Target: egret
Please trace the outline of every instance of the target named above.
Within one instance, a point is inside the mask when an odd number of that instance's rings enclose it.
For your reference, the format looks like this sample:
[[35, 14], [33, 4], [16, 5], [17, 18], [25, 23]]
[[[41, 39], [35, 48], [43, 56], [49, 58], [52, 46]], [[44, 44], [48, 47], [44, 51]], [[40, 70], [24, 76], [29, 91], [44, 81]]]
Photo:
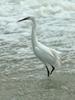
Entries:
[[[19, 20], [17, 21], [20, 22], [26, 20], [31, 20], [32, 22], [32, 32], [31, 37], [32, 45], [34, 53], [42, 62], [45, 66], [46, 67], [48, 78], [49, 76], [50, 75], [51, 75], [55, 69], [56, 66], [60, 66], [60, 61], [61, 63], [60, 58], [60, 52], [52, 48], [49, 48], [43, 44], [39, 42], [36, 36], [35, 32], [36, 28], [36, 25], [35, 18], [30, 16]], [[48, 66], [49, 64], [52, 68], [52, 69], [50, 72]]]

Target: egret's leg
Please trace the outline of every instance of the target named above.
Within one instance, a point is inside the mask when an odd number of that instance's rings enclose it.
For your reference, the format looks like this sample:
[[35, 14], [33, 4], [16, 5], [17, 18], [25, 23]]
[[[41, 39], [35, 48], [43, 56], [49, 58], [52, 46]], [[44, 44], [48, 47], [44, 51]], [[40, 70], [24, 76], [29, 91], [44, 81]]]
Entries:
[[48, 76], [49, 78], [49, 73], [50, 73], [48, 68], [46, 64], [45, 68], [46, 67]]
[[53, 67], [52, 65], [52, 69], [50, 74], [52, 74], [55, 69], [54, 65]]

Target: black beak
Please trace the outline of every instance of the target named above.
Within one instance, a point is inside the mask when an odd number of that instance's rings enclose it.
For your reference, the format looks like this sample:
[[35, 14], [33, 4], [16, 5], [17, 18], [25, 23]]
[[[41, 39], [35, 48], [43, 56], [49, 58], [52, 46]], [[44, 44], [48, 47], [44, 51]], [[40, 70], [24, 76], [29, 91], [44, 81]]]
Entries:
[[27, 18], [24, 18], [20, 20], [16, 21], [19, 22], [30, 19], [30, 17], [25, 17]]

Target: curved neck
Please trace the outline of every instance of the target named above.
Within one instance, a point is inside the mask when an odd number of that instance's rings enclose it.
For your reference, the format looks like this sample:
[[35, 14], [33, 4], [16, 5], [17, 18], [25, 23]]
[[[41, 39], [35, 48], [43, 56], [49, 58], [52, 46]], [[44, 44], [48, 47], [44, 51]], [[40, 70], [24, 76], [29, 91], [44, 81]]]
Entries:
[[33, 49], [34, 47], [37, 43], [37, 40], [35, 32], [36, 30], [36, 26], [35, 19], [33, 18], [31, 18], [32, 22], [32, 32], [31, 36], [32, 40], [31, 38], [32, 42], [32, 43]]
[[28, 17], [24, 18], [20, 20], [17, 21], [20, 22], [26, 20], [31, 20], [32, 22], [32, 35], [31, 33], [32, 40], [32, 44], [33, 48], [37, 45], [37, 41], [35, 32], [36, 26], [35, 19], [32, 17]]

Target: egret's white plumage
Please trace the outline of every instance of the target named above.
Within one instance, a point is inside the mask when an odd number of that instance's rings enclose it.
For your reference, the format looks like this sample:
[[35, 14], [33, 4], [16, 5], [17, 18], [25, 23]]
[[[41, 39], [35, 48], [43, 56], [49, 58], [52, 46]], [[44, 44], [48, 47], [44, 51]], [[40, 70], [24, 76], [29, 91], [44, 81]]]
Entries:
[[[35, 32], [36, 26], [35, 19], [32, 17], [28, 17], [24, 18], [18, 21], [18, 22], [26, 20], [31, 20], [32, 22], [32, 36], [31, 34], [32, 40], [32, 44], [33, 50], [36, 56], [44, 63], [47, 70], [48, 76], [50, 75], [48, 74], [52, 74], [53, 70], [54, 72], [55, 67], [60, 66], [60, 52], [55, 50], [56, 49], [49, 48], [43, 44], [39, 42], [36, 36]], [[50, 73], [47, 65], [50, 65], [52, 68], [51, 73]]]

